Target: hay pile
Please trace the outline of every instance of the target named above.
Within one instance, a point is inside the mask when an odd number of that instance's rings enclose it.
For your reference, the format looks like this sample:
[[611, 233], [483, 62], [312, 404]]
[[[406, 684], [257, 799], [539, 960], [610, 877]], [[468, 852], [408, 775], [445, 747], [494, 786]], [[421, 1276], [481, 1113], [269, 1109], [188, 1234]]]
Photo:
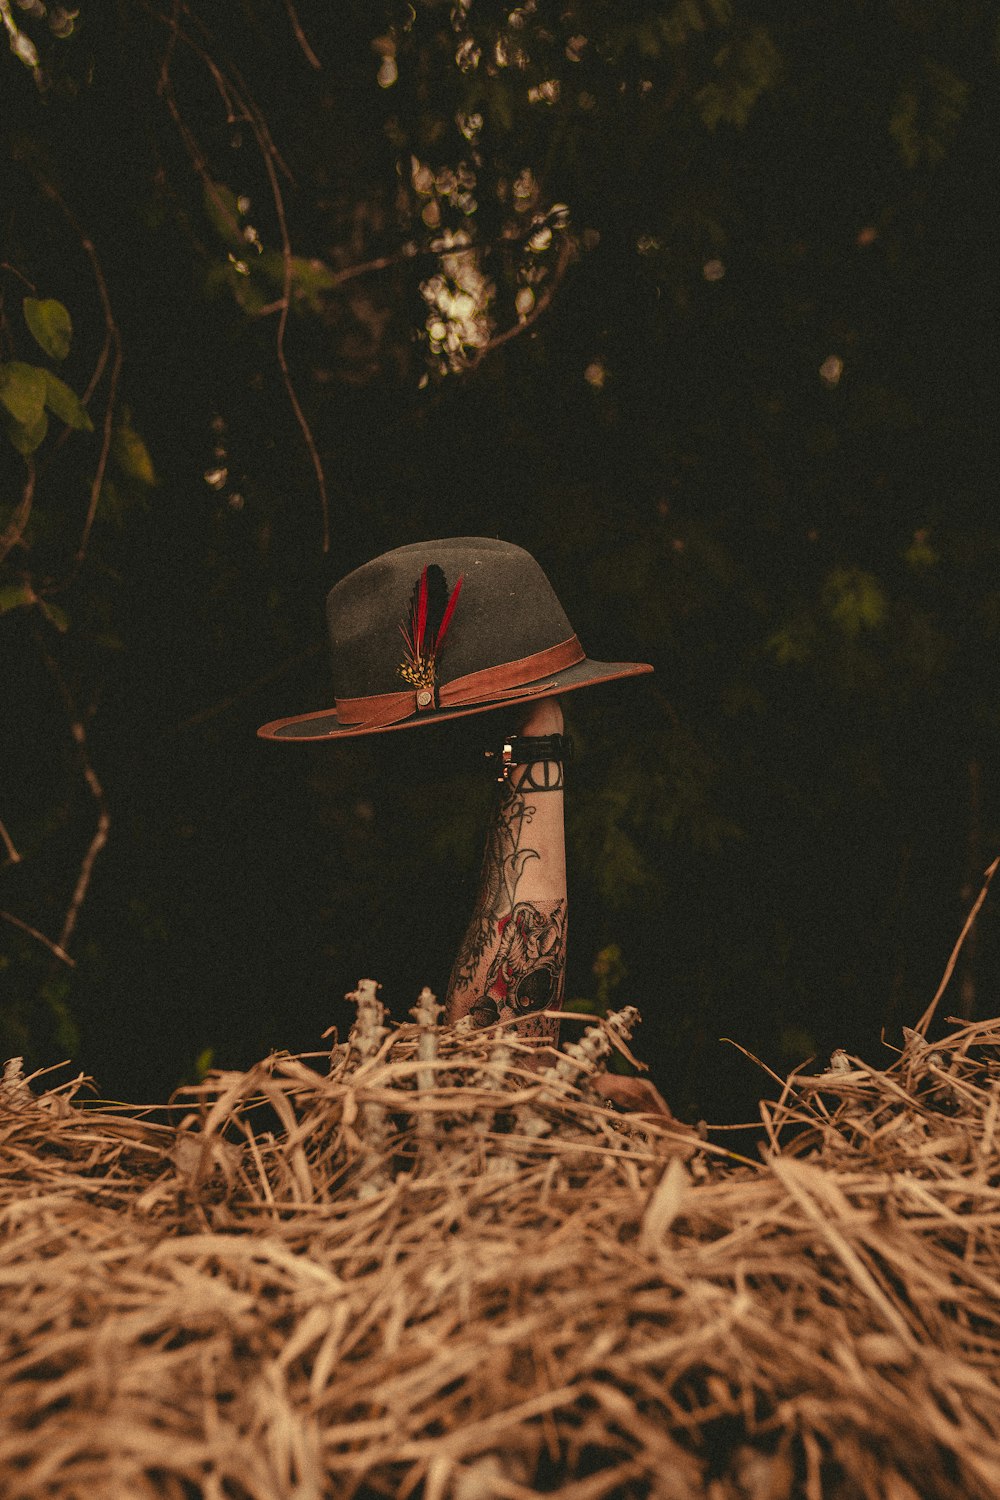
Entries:
[[628, 1034], [627, 1012], [541, 1073], [511, 1037], [436, 1027], [439, 1009], [426, 991], [412, 1023], [387, 1029], [372, 987], [362, 984], [353, 1039], [320, 1056], [272, 1056], [246, 1073], [223, 1073], [186, 1092], [174, 1114], [88, 1105], [78, 1081], [38, 1094], [10, 1066], [0, 1092], [0, 1494], [5, 1499], [317, 1500], [377, 1496], [454, 1500], [639, 1497], [667, 1500], [973, 1499], [1000, 1495], [1000, 1021], [962, 1027], [932, 1049], [916, 1032], [884, 1072], [838, 1054], [822, 1076], [794, 1078], [762, 1113], [763, 1163], [743, 1161], [668, 1120], [617, 1114], [587, 1084], [599, 1047]]

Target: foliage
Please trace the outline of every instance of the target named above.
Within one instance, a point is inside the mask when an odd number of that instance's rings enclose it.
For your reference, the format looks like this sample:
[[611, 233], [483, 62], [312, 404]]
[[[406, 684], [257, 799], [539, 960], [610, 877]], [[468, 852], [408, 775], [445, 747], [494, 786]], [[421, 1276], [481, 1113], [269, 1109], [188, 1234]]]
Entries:
[[[1, 399], [5, 428], [0, 627], [10, 684], [3, 756], [4, 893], [8, 1045], [44, 1060], [59, 1052], [55, 970], [87, 1064], [127, 1092], [178, 1078], [203, 1045], [224, 1063], [311, 1037], [357, 971], [376, 967], [396, 994], [442, 984], [475, 879], [482, 792], [472, 775], [484, 721], [444, 737], [291, 756], [254, 745], [256, 722], [326, 701], [321, 595], [333, 579], [383, 548], [434, 534], [504, 534], [538, 554], [594, 655], [651, 660], [655, 678], [567, 702], [580, 753], [570, 799], [574, 992], [589, 992], [594, 955], [617, 943], [668, 1092], [702, 1113], [706, 1088], [733, 1086], [735, 1061], [706, 1069], [724, 1030], [786, 1066], [803, 1050], [897, 1024], [925, 994], [996, 835], [998, 533], [994, 506], [995, 242], [985, 220], [998, 125], [994, 9], [982, 0], [764, 13], [744, 0], [413, 3], [209, 5], [104, 9], [0, 6], [8, 37]], [[960, 980], [967, 1009], [995, 951], [989, 913]]]
[[[5, 427], [9, 440], [24, 458], [30, 458], [43, 443], [49, 428], [48, 413], [73, 429], [93, 432], [93, 424], [80, 398], [49, 368], [11, 359], [0, 364], [0, 403], [5, 409]], [[61, 361], [69, 354], [72, 326], [68, 310], [55, 299], [42, 300], [26, 297], [22, 304], [24, 320], [36, 342], [51, 359]]]

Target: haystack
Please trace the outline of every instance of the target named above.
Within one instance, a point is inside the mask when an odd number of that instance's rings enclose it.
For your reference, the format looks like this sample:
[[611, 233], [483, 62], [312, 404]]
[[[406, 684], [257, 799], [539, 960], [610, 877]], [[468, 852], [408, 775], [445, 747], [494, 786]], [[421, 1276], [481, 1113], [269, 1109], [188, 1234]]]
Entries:
[[839, 1054], [824, 1073], [793, 1077], [761, 1112], [761, 1160], [728, 1153], [723, 1134], [615, 1111], [592, 1085], [602, 1049], [625, 1046], [634, 1012], [621, 1012], [542, 1065], [510, 1034], [443, 1027], [428, 991], [406, 1025], [388, 1025], [372, 984], [361, 984], [352, 1037], [321, 1054], [269, 1056], [247, 1072], [218, 1072], [156, 1111], [93, 1102], [84, 1080], [24, 1079], [11, 1063], [0, 1091], [0, 1495], [9, 1500], [341, 1500], [521, 1500], [554, 1493], [566, 1500], [786, 1500], [994, 1500], [1000, 1492], [1000, 1021], [958, 1026], [932, 1047], [915, 1031], [881, 1069]]

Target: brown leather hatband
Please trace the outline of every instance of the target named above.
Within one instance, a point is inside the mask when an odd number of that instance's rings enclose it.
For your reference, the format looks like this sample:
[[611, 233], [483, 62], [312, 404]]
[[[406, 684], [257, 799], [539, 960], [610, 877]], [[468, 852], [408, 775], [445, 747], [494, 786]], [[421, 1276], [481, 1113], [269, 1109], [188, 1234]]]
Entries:
[[427, 690], [410, 689], [398, 692], [335, 700], [338, 721], [342, 727], [378, 728], [398, 723], [434, 708], [442, 709], [493, 701], [500, 703], [549, 686], [555, 692], [559, 683], [546, 684], [542, 679], [584, 660], [585, 652], [574, 635], [554, 646], [520, 659], [479, 670], [440, 685], [436, 698]]

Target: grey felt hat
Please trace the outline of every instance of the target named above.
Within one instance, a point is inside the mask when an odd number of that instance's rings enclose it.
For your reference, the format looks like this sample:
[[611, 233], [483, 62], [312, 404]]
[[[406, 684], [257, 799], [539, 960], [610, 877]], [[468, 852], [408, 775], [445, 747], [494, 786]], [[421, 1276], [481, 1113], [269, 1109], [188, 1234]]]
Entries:
[[327, 597], [327, 611], [333, 671], [334, 707], [270, 722], [257, 730], [260, 737], [277, 740], [326, 740], [371, 734], [478, 713], [654, 670], [646, 663], [596, 661], [587, 657], [544, 572], [528, 551], [491, 538], [451, 538], [402, 546], [369, 562], [337, 583]]

